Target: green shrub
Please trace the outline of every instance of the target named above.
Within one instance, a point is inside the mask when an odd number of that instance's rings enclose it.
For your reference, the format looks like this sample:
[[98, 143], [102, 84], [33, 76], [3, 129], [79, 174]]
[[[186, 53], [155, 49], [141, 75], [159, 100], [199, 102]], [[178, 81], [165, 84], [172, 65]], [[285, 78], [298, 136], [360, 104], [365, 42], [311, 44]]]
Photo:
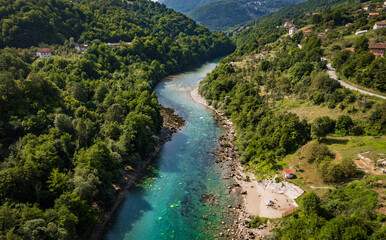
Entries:
[[316, 142], [312, 142], [311, 144], [307, 145], [303, 151], [302, 155], [306, 158], [307, 162], [311, 163], [315, 162], [319, 162], [323, 160], [326, 157], [332, 157], [333, 155], [325, 144], [320, 144]]

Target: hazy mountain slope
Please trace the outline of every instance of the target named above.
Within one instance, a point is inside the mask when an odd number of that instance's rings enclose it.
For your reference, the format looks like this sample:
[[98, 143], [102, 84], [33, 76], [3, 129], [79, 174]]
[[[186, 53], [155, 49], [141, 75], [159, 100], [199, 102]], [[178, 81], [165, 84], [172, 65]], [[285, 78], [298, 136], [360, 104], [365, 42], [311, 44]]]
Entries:
[[177, 11], [179, 11], [183, 13], [187, 13], [187, 12], [191, 11], [196, 8], [220, 1], [222, 0], [183, 0], [185, 1], [177, 0], [159, 0], [158, 2], [165, 4], [167, 7], [172, 8]]
[[213, 3], [200, 7], [194, 9], [190, 12], [188, 14], [191, 18], [215, 31], [224, 30], [228, 28], [247, 21], [253, 19], [257, 18], [263, 15], [268, 13], [273, 12], [283, 7], [299, 3], [305, 0], [292, 0], [288, 1], [280, 0], [260, 1], [244, 0], [222, 0], [222, 1]]

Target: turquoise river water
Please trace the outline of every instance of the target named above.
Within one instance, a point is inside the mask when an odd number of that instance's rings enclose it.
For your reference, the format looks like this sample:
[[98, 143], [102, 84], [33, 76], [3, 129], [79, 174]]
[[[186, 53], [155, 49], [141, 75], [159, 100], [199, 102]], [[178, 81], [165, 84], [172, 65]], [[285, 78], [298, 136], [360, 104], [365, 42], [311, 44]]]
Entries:
[[[223, 172], [215, 161], [216, 157], [210, 154], [218, 146], [218, 138], [224, 132], [217, 123], [211, 111], [204, 106], [197, 103], [192, 100], [190, 93], [206, 75], [214, 69], [217, 63], [213, 62], [203, 65], [195, 70], [170, 77], [158, 84], [155, 90], [161, 105], [175, 109], [176, 113], [185, 119], [185, 126], [178, 132], [174, 134], [171, 141], [166, 143], [158, 155], [153, 166], [145, 180], [136, 187], [131, 189], [106, 230], [105, 239], [109, 240], [130, 239], [136, 240], [167, 239], [215, 239], [223, 229], [221, 221], [229, 222], [233, 220], [232, 216], [227, 213], [227, 205], [236, 203], [234, 196], [226, 194], [231, 180], [223, 180]], [[214, 201], [208, 201], [203, 198], [204, 194], [216, 197]]]

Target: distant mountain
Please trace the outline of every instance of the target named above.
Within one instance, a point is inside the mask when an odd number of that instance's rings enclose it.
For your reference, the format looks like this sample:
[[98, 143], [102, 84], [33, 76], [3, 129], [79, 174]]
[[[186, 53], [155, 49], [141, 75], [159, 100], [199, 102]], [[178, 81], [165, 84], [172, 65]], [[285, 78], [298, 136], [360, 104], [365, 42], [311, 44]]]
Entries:
[[158, 0], [158, 2], [166, 4], [168, 7], [186, 14], [199, 23], [206, 26], [215, 31], [225, 30], [234, 26], [259, 17], [268, 13], [273, 12], [281, 8], [299, 3], [306, 0], [183, 0], [185, 1], [177, 0]]
[[196, 8], [208, 5], [212, 3], [218, 2], [222, 0], [159, 0], [157, 1], [164, 4], [168, 6], [166, 7], [172, 8], [177, 11], [179, 11], [183, 13], [187, 13], [191, 11]]

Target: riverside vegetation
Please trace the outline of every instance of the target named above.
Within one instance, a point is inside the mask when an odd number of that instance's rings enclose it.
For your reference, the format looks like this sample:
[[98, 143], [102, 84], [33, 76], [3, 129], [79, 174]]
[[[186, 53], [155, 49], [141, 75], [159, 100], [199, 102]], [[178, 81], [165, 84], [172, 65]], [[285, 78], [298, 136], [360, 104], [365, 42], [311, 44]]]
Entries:
[[[160, 4], [145, 0], [127, 1], [116, 0], [100, 1], [35, 0], [29, 1], [20, 0], [16, 1], [1, 1], [0, 6], [0, 113], [0, 239], [74, 239], [96, 223], [101, 213], [113, 203], [116, 191], [113, 186], [122, 176], [123, 166], [136, 167], [147, 152], [151, 151], [157, 142], [157, 134], [162, 126], [162, 119], [156, 95], [152, 91], [155, 84], [163, 77], [204, 61], [233, 51], [234, 47], [228, 38], [222, 33], [212, 33], [206, 28]], [[35, 59], [36, 45], [51, 47], [54, 56], [44, 60]], [[75, 51], [75, 41], [90, 44], [85, 54]], [[122, 42], [116, 47], [110, 48], [105, 42]]]
[[[380, 175], [349, 183], [351, 179], [363, 175], [356, 167], [353, 160], [358, 152], [344, 159], [337, 160], [334, 153], [323, 143], [328, 142], [327, 135], [333, 136], [337, 139], [349, 136], [353, 139], [363, 136], [374, 136], [382, 139], [378, 149], [384, 157], [385, 146], [382, 142], [386, 133], [386, 102], [381, 99], [364, 95], [342, 87], [326, 73], [326, 61], [321, 58], [327, 56], [328, 61], [332, 61], [342, 75], [348, 74], [347, 79], [384, 92], [385, 61], [384, 57], [376, 58], [368, 50], [368, 43], [385, 41], [384, 30], [371, 30], [367, 36], [347, 37], [355, 32], [353, 28], [343, 32], [346, 23], [353, 22], [358, 29], [369, 29], [375, 21], [363, 19], [364, 14], [355, 12], [365, 5], [358, 1], [316, 1], [312, 0], [295, 6], [282, 9], [270, 16], [255, 21], [249, 30], [243, 31], [236, 37], [237, 49], [234, 53], [223, 59], [218, 67], [200, 83], [199, 91], [213, 107], [220, 110], [234, 123], [236, 132], [235, 141], [242, 164], [260, 178], [270, 177], [288, 166], [288, 157], [312, 139], [302, 150], [302, 157], [317, 171], [306, 174], [313, 174], [327, 186], [335, 186], [335, 190], [329, 190], [324, 194], [311, 191], [299, 199], [300, 210], [291, 216], [283, 219], [283, 223], [274, 236], [284, 239], [382, 239], [386, 237], [384, 201], [386, 178]], [[302, 30], [312, 29], [313, 34], [306, 36], [303, 31], [288, 37], [288, 29], [282, 27], [285, 21], [292, 21]], [[317, 38], [316, 33], [325, 31], [328, 26], [327, 38]], [[301, 109], [304, 105], [314, 112], [302, 115]], [[356, 47], [353, 53], [341, 49], [350, 46]], [[268, 56], [260, 55], [260, 51], [269, 51]], [[375, 1], [365, 3], [375, 5], [383, 3]], [[380, 13], [379, 20], [385, 18], [384, 13]], [[309, 169], [297, 169], [306, 173]], [[320, 116], [320, 112], [330, 113]]]

